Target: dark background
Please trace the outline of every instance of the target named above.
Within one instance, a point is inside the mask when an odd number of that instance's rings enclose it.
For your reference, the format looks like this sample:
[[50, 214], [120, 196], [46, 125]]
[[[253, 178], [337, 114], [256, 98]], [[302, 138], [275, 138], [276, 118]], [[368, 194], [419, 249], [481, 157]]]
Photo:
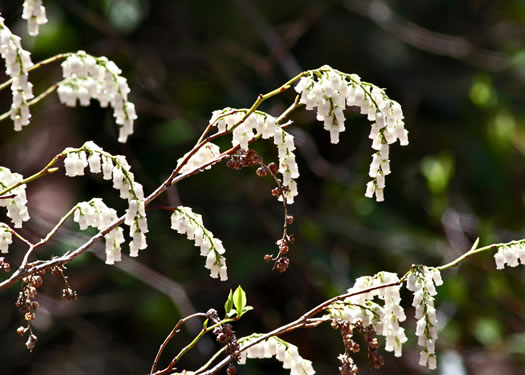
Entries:
[[[347, 110], [347, 130], [335, 146], [312, 114], [301, 110], [294, 114], [300, 193], [290, 211], [297, 218], [291, 229], [297, 240], [290, 251], [291, 265], [285, 274], [273, 272], [262, 256], [274, 250], [282, 222], [282, 206], [271, 197], [272, 181], [255, 176], [255, 170], [232, 171], [223, 164], [181, 183], [157, 200], [159, 205], [183, 204], [202, 214], [207, 227], [224, 242], [230, 274], [227, 283], [211, 279], [193, 243], [169, 229], [169, 211], [149, 211], [149, 247], [136, 259], [126, 258], [114, 267], [103, 264], [103, 244], [69, 264], [68, 276], [80, 299], [74, 302], [60, 300], [61, 281], [47, 276], [37, 298], [41, 305], [34, 325], [39, 341], [31, 354], [15, 331], [23, 320], [14, 305], [20, 285], [0, 293], [1, 374], [147, 374], [161, 342], [181, 316], [215, 307], [220, 314], [229, 289], [242, 284], [254, 309], [234, 326], [240, 336], [274, 329], [294, 319], [317, 304], [350, 288], [356, 278], [383, 270], [404, 274], [413, 263], [440, 266], [468, 250], [479, 235], [481, 245], [525, 237], [525, 102], [525, 2], [481, 0], [373, 1], [250, 1], [44, 0], [49, 20], [36, 39], [28, 37], [21, 17], [22, 0], [3, 0], [0, 8], [8, 26], [21, 35], [35, 62], [61, 52], [82, 50], [114, 60], [128, 79], [139, 118], [127, 144], [118, 144], [111, 111], [93, 104], [88, 108], [64, 108], [54, 95], [32, 108], [33, 122], [20, 133], [15, 133], [9, 120], [0, 124], [0, 164], [28, 177], [66, 147], [92, 140], [113, 154], [125, 154], [148, 194], [168, 176], [179, 158], [188, 151], [206, 125], [212, 111], [226, 106], [249, 107], [260, 93], [271, 91], [300, 71], [327, 64], [381, 86], [403, 106], [411, 145], [391, 148], [392, 175], [387, 178], [386, 201], [380, 204], [363, 197], [371, 155], [367, 119]], [[522, 374], [525, 370], [525, 272], [523, 267], [496, 272], [492, 254], [481, 254], [446, 272], [436, 300], [441, 328], [437, 348], [440, 374]], [[93, 175], [70, 180], [61, 171], [28, 185], [31, 219], [20, 232], [34, 241], [43, 236], [77, 201], [99, 196], [122, 214], [126, 205], [108, 183]], [[312, 360], [318, 374], [337, 373], [337, 354], [344, 350], [339, 332], [327, 327], [299, 331], [282, 337], [298, 345], [303, 356]], [[410, 374], [427, 373], [419, 367], [411, 295], [404, 293], [409, 341], [400, 360], [386, 352], [384, 369], [368, 373]], [[45, 259], [81, 245], [89, 233], [79, 233], [77, 224], [69, 223], [47, 247], [39, 249], [38, 257]], [[184, 358], [180, 368], [197, 369], [219, 347], [210, 336]], [[30, 73], [37, 94], [61, 78], [59, 62]], [[200, 330], [197, 320], [182, 330], [164, 352], [163, 366]], [[241, 374], [286, 373], [275, 360], [252, 361], [239, 369]], [[292, 90], [263, 104], [262, 109], [277, 116], [295, 99]], [[277, 159], [273, 145], [260, 143], [254, 147], [269, 161]], [[16, 266], [25, 249], [16, 240], [7, 258]], [[362, 373], [367, 373], [366, 353], [355, 355]], [[9, 109], [10, 92], [1, 92], [2, 111]]]

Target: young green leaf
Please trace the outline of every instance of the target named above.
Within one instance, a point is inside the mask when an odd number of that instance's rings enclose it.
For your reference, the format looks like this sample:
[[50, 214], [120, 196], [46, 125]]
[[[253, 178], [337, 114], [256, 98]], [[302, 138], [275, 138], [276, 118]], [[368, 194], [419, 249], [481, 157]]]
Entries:
[[209, 319], [206, 319], [203, 324], [203, 330], [206, 330], [208, 326], [208, 323]]
[[226, 316], [229, 316], [231, 312], [233, 305], [233, 296], [231, 288], [229, 294], [229, 295], [227, 300], [224, 305], [225, 311]]
[[247, 298], [246, 300], [246, 295], [244, 291], [241, 287], [242, 286], [238, 286], [238, 287], [233, 294], [233, 302], [238, 316], [241, 316], [243, 311], [246, 306]]

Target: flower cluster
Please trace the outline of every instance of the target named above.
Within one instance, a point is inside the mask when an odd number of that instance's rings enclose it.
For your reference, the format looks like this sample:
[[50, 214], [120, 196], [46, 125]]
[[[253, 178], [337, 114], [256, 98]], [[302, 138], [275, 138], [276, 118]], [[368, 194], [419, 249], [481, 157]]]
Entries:
[[367, 185], [366, 196], [371, 198], [375, 194], [377, 201], [384, 201], [383, 191], [385, 184], [385, 176], [390, 173], [389, 150], [389, 145], [399, 140], [401, 145], [408, 145], [408, 133], [404, 126], [402, 109], [398, 103], [388, 98], [384, 90], [372, 84], [362, 81], [358, 75], [342, 73], [328, 66], [324, 66], [314, 71], [309, 71], [307, 75], [301, 78], [295, 89], [301, 95], [300, 102], [305, 104], [307, 110], [317, 109], [317, 120], [323, 121], [325, 129], [330, 132], [331, 143], [339, 143], [339, 134], [345, 130], [344, 123], [345, 119], [343, 111], [346, 106], [356, 106], [360, 108], [360, 112], [367, 115], [368, 120], [375, 121], [371, 127], [370, 137], [373, 141], [372, 148], [376, 151], [372, 157], [369, 174], [373, 179]]
[[146, 249], [147, 245], [145, 235], [148, 231], [145, 209], [145, 199], [142, 185], [134, 180], [134, 176], [125, 157], [120, 155], [114, 156], [104, 151], [94, 143], [90, 141], [85, 143], [82, 147], [77, 149], [71, 148], [67, 148], [62, 154], [67, 156], [64, 162], [66, 171], [66, 175], [71, 177], [85, 174], [84, 171], [88, 166], [92, 173], [102, 173], [105, 180], [112, 180], [114, 188], [120, 191], [120, 198], [128, 200], [129, 207], [126, 212], [125, 220], [125, 224], [130, 227], [130, 236], [132, 240], [130, 243], [130, 256], [138, 256], [138, 250]]
[[525, 242], [519, 242], [508, 245], [500, 246], [497, 252], [494, 256], [496, 264], [496, 268], [499, 270], [504, 269], [505, 264], [511, 267], [517, 267], [520, 263], [525, 266]]
[[[29, 216], [26, 204], [27, 204], [26, 191], [26, 185], [24, 184], [10, 190], [6, 195], [0, 198], [0, 207], [7, 207], [7, 216], [11, 218], [15, 228], [22, 228], [22, 222], [29, 220]], [[8, 168], [0, 167], [0, 190], [3, 190], [7, 188], [23, 181], [23, 176], [17, 173], [12, 173]]]
[[[274, 142], [278, 149], [279, 165], [279, 171], [283, 177], [283, 185], [285, 189], [285, 196], [288, 204], [294, 203], [294, 197], [298, 195], [297, 186], [295, 179], [299, 177], [299, 173], [294, 153], [295, 147], [293, 136], [281, 128], [276, 118], [263, 112], [257, 111], [253, 112], [243, 121], [248, 110], [244, 109], [238, 109], [226, 108], [222, 110], [214, 111], [211, 118], [210, 123], [215, 124], [219, 131], [232, 131], [232, 145], [235, 146], [239, 145], [241, 149], [248, 150], [249, 141], [258, 137], [265, 139], [273, 138]], [[283, 197], [279, 194], [279, 200], [282, 201]]]
[[[192, 155], [185, 165], [180, 169], [179, 173], [182, 174], [189, 172], [213, 160], [220, 155], [220, 147], [210, 142], [208, 142]], [[178, 159], [177, 167], [179, 167], [189, 154], [187, 153], [182, 157]], [[208, 166], [204, 169], [210, 169], [212, 166]]]
[[414, 293], [414, 299], [412, 304], [416, 309], [416, 317], [417, 321], [416, 334], [418, 337], [418, 344], [424, 348], [420, 353], [420, 359], [419, 364], [423, 366], [427, 365], [429, 369], [436, 369], [437, 365], [437, 360], [435, 352], [435, 343], [438, 337], [437, 330], [437, 323], [436, 310], [434, 307], [434, 297], [437, 293], [435, 286], [439, 286], [443, 284], [442, 278], [438, 269], [424, 266], [416, 266], [412, 268], [407, 280], [407, 288]]
[[[372, 325], [376, 332], [385, 337], [385, 350], [393, 352], [397, 358], [402, 355], [402, 344], [407, 341], [404, 329], [398, 324], [404, 321], [406, 317], [403, 309], [400, 305], [401, 300], [400, 295], [401, 284], [382, 288], [379, 287], [382, 285], [400, 282], [398, 277], [395, 273], [381, 272], [373, 276], [367, 276], [358, 278], [352, 288], [348, 290], [348, 293], [358, 293], [340, 302], [334, 303], [329, 310], [331, 317], [335, 319], [342, 319], [354, 324], [359, 322], [364, 326]], [[373, 301], [376, 296], [385, 303], [382, 306]], [[365, 293], [359, 293], [363, 290], [378, 288]]]
[[42, 4], [42, 0], [25, 0], [23, 4], [23, 9], [22, 18], [28, 21], [28, 31], [31, 36], [36, 36], [39, 32], [39, 26], [47, 23], [46, 10]]
[[227, 273], [226, 260], [224, 256], [225, 250], [223, 246], [222, 241], [214, 237], [212, 233], [204, 227], [201, 215], [194, 213], [191, 208], [179, 206], [173, 213], [171, 217], [171, 228], [182, 234], [186, 234], [187, 238], [194, 241], [196, 247], [200, 247], [200, 255], [206, 257], [205, 267], [211, 271], [210, 277], [215, 278], [220, 277], [221, 281], [227, 281]]
[[[74, 221], [78, 223], [81, 230], [85, 230], [90, 226], [100, 230], [102, 230], [118, 219], [117, 212], [113, 209], [106, 206], [101, 198], [94, 198], [88, 202], [80, 202], [77, 206], [73, 217]], [[106, 264], [113, 264], [121, 259], [121, 245], [124, 241], [123, 228], [117, 227], [104, 236], [106, 244]]]
[[9, 245], [12, 243], [12, 234], [9, 228], [4, 223], [0, 223], [0, 253], [7, 253]]
[[[283, 365], [283, 369], [290, 369], [290, 375], [310, 375], [315, 374], [311, 361], [305, 359], [299, 355], [298, 348], [296, 346], [276, 337], [271, 337], [254, 345], [241, 353], [240, 364], [245, 364], [247, 358], [271, 358], [275, 356]], [[255, 334], [242, 341], [245, 347], [261, 336], [257, 334]]]
[[12, 104], [10, 112], [10, 117], [14, 122], [14, 131], [22, 131], [22, 127], [28, 125], [31, 117], [28, 102], [34, 96], [32, 90], [33, 86], [28, 80], [28, 70], [33, 64], [30, 57], [30, 53], [22, 48], [20, 38], [12, 33], [4, 24], [4, 19], [0, 16], [0, 52], [6, 63], [6, 74], [12, 78], [11, 91], [12, 89]]
[[109, 103], [114, 110], [113, 114], [117, 124], [121, 126], [119, 130], [119, 142], [126, 142], [128, 136], [133, 133], [133, 122], [137, 117], [134, 104], [127, 99], [130, 90], [126, 79], [120, 75], [121, 71], [114, 62], [109, 60], [105, 57], [96, 58], [83, 51], [79, 51], [67, 58], [62, 64], [64, 80], [59, 86], [58, 93], [60, 101], [65, 105], [73, 107], [79, 102], [81, 106], [88, 106], [92, 98], [98, 100], [102, 107], [107, 107]]

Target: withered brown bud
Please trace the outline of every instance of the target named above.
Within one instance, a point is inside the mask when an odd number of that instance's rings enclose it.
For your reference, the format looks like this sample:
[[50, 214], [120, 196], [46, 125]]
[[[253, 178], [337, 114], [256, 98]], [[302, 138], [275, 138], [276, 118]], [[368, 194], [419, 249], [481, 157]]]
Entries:
[[52, 268], [51, 273], [54, 276], [58, 277], [62, 275], [62, 271], [60, 267], [56, 266]]
[[271, 194], [272, 192], [272, 196], [277, 197], [281, 196], [282, 192], [282, 191], [279, 187], [275, 187], [277, 188], [272, 189]]
[[26, 343], [26, 346], [29, 351], [32, 351], [34, 348], [37, 341], [37, 336], [33, 334], [31, 334], [28, 339]]
[[286, 271], [289, 266], [290, 261], [287, 257], [283, 257], [278, 259], [275, 265], [278, 271], [282, 273]]
[[22, 326], [21, 326], [17, 328], [17, 334], [21, 335], [22, 337], [25, 334], [26, 330], [26, 328]]
[[294, 244], [295, 240], [295, 235], [293, 234], [289, 234], [288, 236], [287, 234], [287, 239], [290, 244]]
[[264, 257], [264, 259], [267, 263], [268, 262], [272, 260], [272, 256], [270, 254], [266, 254]]
[[271, 162], [268, 166], [268, 167], [273, 175], [276, 175], [278, 172], [278, 166], [273, 162]]
[[62, 298], [65, 299], [72, 300], [76, 300], [78, 297], [77, 292], [68, 287], [69, 288], [64, 288], [62, 291]]
[[256, 170], [256, 174], [261, 177], [266, 177], [268, 173], [268, 171], [266, 167], [260, 167]]
[[35, 313], [31, 312], [26, 312], [24, 316], [26, 321], [31, 321], [35, 319], [36, 317]]
[[286, 223], [289, 224], [293, 224], [294, 220], [294, 216], [290, 215], [289, 214], [286, 218]]
[[280, 253], [282, 254], [284, 254], [288, 253], [289, 249], [290, 248], [286, 245], [282, 245], [280, 248]]
[[37, 275], [33, 277], [32, 284], [35, 288], [39, 288], [43, 284], [43, 280], [41, 276]]

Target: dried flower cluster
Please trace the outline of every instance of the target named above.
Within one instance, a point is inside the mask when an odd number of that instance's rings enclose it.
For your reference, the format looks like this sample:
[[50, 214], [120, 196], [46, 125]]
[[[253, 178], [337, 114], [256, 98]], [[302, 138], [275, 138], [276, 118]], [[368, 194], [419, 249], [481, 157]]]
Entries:
[[200, 255], [206, 257], [205, 267], [211, 271], [210, 277], [215, 278], [220, 277], [221, 282], [227, 280], [227, 271], [226, 260], [224, 256], [225, 250], [222, 244], [222, 241], [214, 237], [213, 233], [204, 227], [201, 215], [194, 213], [191, 208], [180, 206], [174, 211], [171, 217], [171, 228], [182, 234], [186, 234], [187, 238], [194, 241], [195, 246], [200, 247]]
[[42, 4], [42, 0], [25, 0], [23, 4], [23, 9], [22, 18], [28, 21], [28, 29], [29, 35], [34, 36], [38, 35], [39, 31], [39, 26], [47, 23], [46, 10]]
[[117, 124], [120, 125], [118, 142], [126, 142], [129, 135], [133, 133], [133, 122], [137, 117], [134, 104], [127, 99], [130, 91], [126, 78], [120, 76], [122, 72], [113, 61], [109, 60], [105, 57], [94, 57], [83, 51], [79, 51], [67, 58], [62, 64], [64, 80], [59, 86], [58, 93], [60, 101], [65, 105], [73, 107], [77, 105], [77, 99], [81, 106], [89, 106], [91, 98], [99, 101], [101, 107], [107, 107], [110, 103]]
[[[0, 207], [7, 207], [7, 216], [11, 218], [15, 228], [22, 228], [22, 222], [29, 220], [30, 217], [27, 209], [26, 186], [27, 185], [23, 184], [9, 191], [6, 196], [0, 197]], [[0, 190], [3, 190], [23, 181], [23, 176], [17, 173], [13, 173], [7, 168], [0, 166]]]
[[525, 266], [525, 242], [520, 241], [509, 245], [505, 245], [500, 247], [494, 256], [496, 264], [496, 268], [499, 270], [504, 269], [505, 265], [512, 267], [517, 267], [520, 263]]
[[[279, 361], [283, 363], [283, 369], [290, 369], [290, 375], [311, 375], [315, 373], [311, 361], [305, 359], [299, 355], [297, 346], [291, 344], [283, 340], [276, 337], [271, 337], [254, 345], [241, 353], [240, 364], [244, 364], [247, 358], [271, 358], [275, 356]], [[243, 346], [245, 347], [261, 336], [257, 334], [254, 334], [242, 341]]]
[[370, 137], [373, 141], [372, 148], [376, 151], [372, 157], [369, 174], [373, 179], [368, 183], [365, 196], [371, 197], [375, 194], [377, 201], [384, 201], [383, 190], [385, 186], [385, 176], [390, 174], [389, 145], [399, 140], [401, 145], [408, 145], [408, 133], [404, 126], [402, 109], [398, 103], [388, 98], [384, 90], [372, 84], [362, 81], [358, 75], [342, 73], [326, 65], [314, 71], [309, 71], [307, 76], [301, 78], [295, 89], [301, 95], [300, 102], [306, 105], [307, 110], [317, 109], [317, 119], [324, 122], [324, 129], [330, 132], [331, 143], [339, 143], [339, 134], [345, 130], [345, 117], [343, 111], [347, 105], [359, 107], [362, 114], [366, 114], [369, 121], [375, 121], [371, 127]]
[[22, 283], [22, 290], [19, 295], [15, 305], [24, 316], [24, 318], [27, 323], [26, 327], [22, 326], [18, 328], [17, 333], [23, 336], [27, 333], [29, 333], [28, 339], [26, 343], [26, 346], [28, 350], [32, 351], [35, 346], [37, 339], [36, 335], [33, 334], [32, 330], [31, 323], [36, 317], [36, 311], [40, 304], [35, 300], [37, 293], [37, 288], [41, 287], [43, 283], [42, 275], [30, 275], [23, 278]]
[[[242, 150], [248, 150], [248, 146], [250, 141], [259, 137], [266, 139], [273, 138], [274, 142], [278, 149], [279, 165], [278, 171], [282, 174], [283, 184], [285, 191], [284, 195], [288, 204], [293, 204], [294, 197], [298, 195], [296, 179], [300, 176], [294, 154], [295, 146], [293, 136], [281, 128], [276, 118], [263, 112], [257, 111], [253, 112], [243, 121], [248, 110], [244, 109], [238, 109], [226, 108], [222, 110], [214, 111], [211, 118], [210, 123], [215, 125], [219, 131], [232, 131], [232, 145], [235, 146], [239, 145]], [[279, 195], [278, 199], [282, 202], [283, 196]]]
[[28, 100], [32, 99], [34, 95], [32, 90], [33, 86], [28, 80], [28, 69], [33, 66], [30, 56], [30, 53], [21, 47], [20, 37], [12, 33], [6, 26], [2, 17], [0, 17], [0, 52], [6, 63], [6, 74], [12, 78], [11, 88], [12, 92], [12, 104], [10, 112], [10, 117], [14, 122], [14, 131], [21, 131], [23, 126], [29, 125], [31, 115], [29, 109]]
[[[348, 293], [357, 293], [357, 294], [342, 301], [334, 303], [329, 310], [330, 316], [334, 319], [340, 319], [345, 320], [354, 325], [359, 324], [365, 327], [371, 325], [375, 331], [385, 337], [385, 350], [393, 352], [397, 358], [402, 355], [402, 344], [407, 341], [404, 328], [398, 324], [406, 319], [404, 311], [400, 304], [401, 300], [400, 295], [401, 284], [388, 287], [389, 288], [380, 288], [364, 293], [358, 293], [361, 291], [387, 284], [398, 283], [399, 279], [395, 273], [381, 272], [372, 277], [368, 276], [358, 278], [352, 288], [348, 290]], [[384, 302], [383, 307], [374, 301], [375, 296]]]
[[[145, 209], [144, 194], [142, 185], [134, 180], [134, 176], [124, 156], [119, 155], [114, 156], [104, 151], [98, 146], [92, 142], [87, 142], [79, 149], [68, 148], [61, 154], [66, 156], [64, 163], [67, 175], [72, 177], [84, 174], [84, 170], [89, 166], [90, 173], [102, 173], [104, 179], [108, 180], [112, 179], [114, 188], [120, 191], [120, 197], [128, 200], [129, 207], [126, 212], [125, 222], [130, 228], [129, 236], [133, 239], [130, 243], [130, 256], [138, 256], [138, 251], [147, 248], [145, 235], [148, 231]], [[94, 216], [82, 219], [87, 223], [91, 222], [100, 225], [91, 225], [101, 229], [116, 219], [116, 212], [109, 209], [99, 200], [94, 200], [101, 212], [92, 211]], [[106, 243], [107, 263], [112, 264], [120, 259], [120, 245], [123, 241], [122, 235], [119, 230], [114, 230], [106, 236]], [[109, 221], [110, 216], [114, 219]]]
[[436, 310], [434, 307], [434, 297], [437, 293], [435, 287], [443, 284], [442, 278], [438, 269], [424, 266], [414, 266], [410, 272], [407, 281], [407, 288], [414, 293], [414, 299], [412, 304], [416, 309], [416, 317], [417, 321], [416, 334], [418, 337], [418, 344], [424, 348], [420, 353], [420, 359], [419, 364], [423, 366], [427, 365], [429, 369], [435, 369], [437, 366], [437, 360], [435, 352], [435, 343], [438, 337], [437, 330], [437, 323]]

